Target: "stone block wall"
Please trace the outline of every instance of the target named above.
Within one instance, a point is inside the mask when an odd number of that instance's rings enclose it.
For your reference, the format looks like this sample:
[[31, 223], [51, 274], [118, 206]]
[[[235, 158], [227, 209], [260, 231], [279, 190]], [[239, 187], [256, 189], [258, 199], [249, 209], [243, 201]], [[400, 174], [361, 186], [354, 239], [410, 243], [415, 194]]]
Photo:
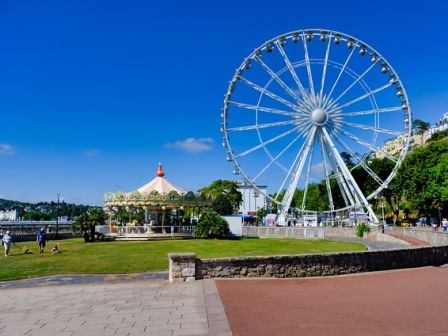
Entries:
[[386, 232], [396, 233], [414, 238], [428, 242], [428, 244], [436, 246], [444, 245], [448, 245], [448, 233], [443, 233], [445, 232], [439, 231], [435, 232], [427, 229], [420, 229], [398, 228], [387, 228]]
[[169, 280], [171, 283], [175, 282], [188, 281], [195, 280], [196, 266], [196, 254], [192, 253], [168, 253], [169, 263]]
[[250, 257], [218, 259], [196, 260], [196, 279], [219, 278], [240, 278], [244, 277], [281, 278], [292, 278], [349, 274], [354, 273], [385, 270], [426, 266], [433, 265], [437, 266], [448, 263], [448, 246], [441, 246], [437, 247], [409, 248], [397, 250], [374, 251], [343, 253], [287, 256], [259, 257]]
[[196, 259], [194, 254], [170, 254], [170, 281], [187, 281], [197, 279], [220, 278], [292, 278], [339, 275], [364, 272], [428, 266], [437, 266], [448, 263], [448, 246], [432, 247], [408, 248], [397, 250], [369, 251], [361, 252], [336, 253], [305, 255], [254, 257], [222, 258], [216, 259]]

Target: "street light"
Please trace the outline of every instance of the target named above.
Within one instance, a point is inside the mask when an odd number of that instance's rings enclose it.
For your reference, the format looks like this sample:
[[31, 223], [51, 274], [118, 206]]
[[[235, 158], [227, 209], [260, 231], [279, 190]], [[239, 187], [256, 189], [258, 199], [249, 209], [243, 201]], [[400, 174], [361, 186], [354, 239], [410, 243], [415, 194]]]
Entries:
[[59, 217], [59, 207], [60, 197], [60, 193], [57, 194], [57, 199], [56, 216], [56, 232], [55, 236], [57, 240], [58, 238], [58, 233]]

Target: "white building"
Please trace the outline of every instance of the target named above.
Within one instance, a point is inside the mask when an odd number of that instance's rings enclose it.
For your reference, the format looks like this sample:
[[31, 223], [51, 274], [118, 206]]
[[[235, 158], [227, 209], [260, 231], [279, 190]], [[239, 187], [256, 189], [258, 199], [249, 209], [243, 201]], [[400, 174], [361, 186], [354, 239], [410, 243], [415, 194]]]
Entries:
[[[433, 125], [426, 131], [422, 133], [413, 133], [410, 139], [410, 149], [424, 145], [431, 137], [434, 134], [441, 131], [448, 130], [448, 112], [445, 112], [439, 122]], [[383, 146], [376, 152], [374, 153], [374, 157], [379, 158], [383, 158], [387, 155], [392, 156], [398, 155], [401, 151], [404, 145], [404, 141], [405, 137], [403, 135], [398, 137], [390, 139], [384, 142]]]
[[427, 137], [428, 139], [435, 133], [446, 130], [448, 129], [448, 112], [445, 112], [439, 122], [434, 125], [431, 126], [426, 133], [427, 133]]
[[238, 213], [243, 214], [256, 215], [257, 210], [262, 208], [267, 209], [269, 204], [269, 200], [265, 195], [267, 192], [267, 186], [256, 186], [262, 193], [252, 187], [251, 185], [243, 183], [239, 183], [239, 190], [242, 195], [242, 202], [239, 209]]
[[[379, 150], [374, 153], [374, 157], [377, 158], [382, 159], [388, 155], [391, 156], [398, 156], [402, 149], [405, 143], [405, 136], [401, 134], [401, 136], [390, 139], [384, 142], [384, 144]], [[411, 135], [409, 145], [409, 149], [421, 146], [426, 143], [426, 142], [429, 137], [425, 131], [423, 134], [419, 133], [415, 133]]]
[[0, 220], [9, 221], [16, 221], [17, 219], [17, 210], [0, 210]]

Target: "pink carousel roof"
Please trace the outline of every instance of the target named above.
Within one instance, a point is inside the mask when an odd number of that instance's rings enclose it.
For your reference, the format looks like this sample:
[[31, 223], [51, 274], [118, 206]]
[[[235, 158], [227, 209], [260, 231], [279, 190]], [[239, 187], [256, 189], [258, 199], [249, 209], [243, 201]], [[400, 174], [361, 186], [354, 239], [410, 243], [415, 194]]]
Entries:
[[142, 194], [149, 194], [155, 190], [161, 194], [167, 194], [172, 191], [176, 191], [180, 194], [184, 194], [184, 191], [170, 183], [164, 176], [165, 175], [163, 171], [161, 163], [159, 163], [157, 171], [156, 177], [148, 183], [141, 187], [136, 190]]

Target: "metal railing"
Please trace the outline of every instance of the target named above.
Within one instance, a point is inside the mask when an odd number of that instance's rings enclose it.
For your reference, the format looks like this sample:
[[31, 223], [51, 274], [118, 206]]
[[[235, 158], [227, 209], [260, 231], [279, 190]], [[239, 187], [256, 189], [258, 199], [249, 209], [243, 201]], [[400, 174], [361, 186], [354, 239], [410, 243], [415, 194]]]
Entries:
[[121, 237], [140, 237], [169, 236], [195, 236], [195, 226], [117, 226], [113, 225], [111, 226], [105, 225], [103, 226], [96, 226], [96, 231], [106, 235]]
[[[25, 220], [17, 221], [8, 221], [0, 220], [0, 226], [19, 226], [23, 225], [26, 226], [41, 226], [56, 225], [56, 220], [44, 221]], [[58, 225], [71, 225], [75, 222], [73, 221], [60, 221], [59, 220]]]
[[248, 237], [277, 238], [292, 238], [315, 239], [323, 239], [325, 236], [324, 229], [320, 227], [316, 228], [316, 227], [311, 228], [303, 227], [274, 227], [252, 226], [242, 226], [242, 236]]

